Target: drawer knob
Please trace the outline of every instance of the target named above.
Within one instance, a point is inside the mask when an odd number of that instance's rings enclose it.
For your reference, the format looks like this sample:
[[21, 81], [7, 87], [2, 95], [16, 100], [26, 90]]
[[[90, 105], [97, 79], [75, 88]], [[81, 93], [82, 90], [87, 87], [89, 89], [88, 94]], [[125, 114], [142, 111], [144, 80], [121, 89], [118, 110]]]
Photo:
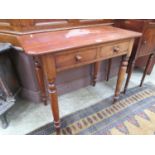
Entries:
[[119, 52], [120, 48], [118, 46], [114, 46], [116, 47], [113, 47], [113, 52], [117, 52], [115, 53]]
[[79, 62], [83, 59], [82, 58], [80, 55], [76, 55], [75, 58], [77, 62]]

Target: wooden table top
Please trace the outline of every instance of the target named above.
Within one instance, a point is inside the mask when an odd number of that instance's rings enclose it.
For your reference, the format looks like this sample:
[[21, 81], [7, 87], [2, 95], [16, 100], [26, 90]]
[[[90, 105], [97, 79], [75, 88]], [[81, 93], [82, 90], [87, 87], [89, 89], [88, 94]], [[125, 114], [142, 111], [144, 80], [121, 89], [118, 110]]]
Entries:
[[126, 30], [110, 26], [95, 26], [93, 27], [81, 28], [77, 29], [65, 30], [49, 32], [40, 33], [23, 35], [17, 37], [18, 40], [22, 48], [24, 49], [25, 53], [32, 55], [37, 55], [55, 52], [83, 47], [91, 45], [99, 44], [114, 41], [131, 38], [133, 38], [141, 36], [141, 33]]

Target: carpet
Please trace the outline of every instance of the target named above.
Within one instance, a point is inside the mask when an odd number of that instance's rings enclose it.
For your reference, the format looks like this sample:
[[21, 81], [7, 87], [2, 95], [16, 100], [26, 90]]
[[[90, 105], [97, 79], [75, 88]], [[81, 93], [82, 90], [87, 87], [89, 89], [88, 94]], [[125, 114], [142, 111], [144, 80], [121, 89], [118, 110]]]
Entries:
[[[127, 91], [126, 95], [121, 94], [120, 99], [114, 104], [112, 104], [112, 97], [106, 99], [100, 102], [85, 109], [76, 112], [61, 118], [61, 134], [64, 135], [147, 135], [151, 135], [155, 134], [155, 87], [151, 84], [146, 84], [142, 87], [138, 87], [132, 88]], [[54, 135], [55, 133], [53, 122], [43, 126], [27, 135]]]

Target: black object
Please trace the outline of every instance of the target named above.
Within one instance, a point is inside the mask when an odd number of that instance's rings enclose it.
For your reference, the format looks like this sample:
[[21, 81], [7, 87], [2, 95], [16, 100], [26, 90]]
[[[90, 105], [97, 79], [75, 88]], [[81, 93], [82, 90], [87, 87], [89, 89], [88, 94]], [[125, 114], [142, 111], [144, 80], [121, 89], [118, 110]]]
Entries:
[[[10, 72], [10, 70], [7, 70], [8, 69], [7, 67], [8, 65], [2, 63], [0, 66], [0, 117], [2, 122], [2, 126], [3, 128], [7, 128], [8, 127], [8, 123], [6, 115], [7, 111], [15, 104], [15, 98], [12, 92], [12, 90], [10, 90], [9, 85], [6, 81], [7, 81], [7, 80], [5, 76], [4, 77], [2, 73], [3, 71], [4, 66], [6, 68], [4, 69], [8, 71], [6, 72]], [[1, 57], [12, 48], [13, 48], [11, 44], [9, 43], [0, 43], [0, 57]], [[9, 62], [10, 64], [10, 61], [6, 62], [8, 63]], [[10, 76], [9, 74], [8, 77]], [[11, 67], [11, 64], [10, 65]]]

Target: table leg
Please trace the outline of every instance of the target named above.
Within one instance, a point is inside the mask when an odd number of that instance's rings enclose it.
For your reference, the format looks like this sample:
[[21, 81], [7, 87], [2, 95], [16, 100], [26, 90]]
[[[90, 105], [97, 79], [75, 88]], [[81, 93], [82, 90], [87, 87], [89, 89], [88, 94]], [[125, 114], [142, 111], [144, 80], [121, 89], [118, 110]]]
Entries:
[[48, 85], [48, 91], [50, 99], [51, 107], [54, 120], [54, 124], [57, 134], [60, 134], [60, 120], [59, 115], [58, 98], [57, 91], [55, 81], [56, 83], [56, 70], [55, 61], [53, 57], [53, 56], [48, 55], [44, 55], [40, 58], [42, 58], [42, 62], [44, 71], [47, 79]]
[[108, 62], [108, 68], [107, 66], [108, 69], [107, 70], [106, 81], [109, 81], [110, 73], [112, 63], [112, 59], [109, 59]]
[[93, 75], [92, 81], [92, 85], [95, 86], [97, 81], [99, 71], [101, 63], [102, 62], [96, 62], [93, 64], [93, 68], [92, 77]]
[[38, 57], [33, 57], [34, 59], [35, 65], [35, 69], [38, 83], [41, 93], [41, 97], [44, 104], [45, 105], [47, 105], [47, 99], [45, 86], [44, 81], [44, 77], [42, 68]]
[[133, 61], [132, 61], [130, 65], [129, 65], [127, 77], [126, 81], [123, 92], [125, 94], [127, 90], [128, 86], [128, 85], [130, 81], [131, 76], [134, 69], [135, 64], [135, 60]]
[[128, 55], [126, 55], [122, 57], [122, 60], [119, 71], [118, 76], [116, 88], [114, 97], [114, 101], [115, 103], [118, 99], [120, 94], [120, 92], [122, 86], [123, 80], [124, 80], [127, 68], [129, 58]]
[[152, 61], [153, 61], [154, 55], [155, 54], [150, 54], [150, 55], [147, 62], [143, 75], [141, 80], [140, 87], [142, 87], [144, 80], [150, 66]]
[[151, 74], [155, 64], [155, 55], [154, 57], [147, 72], [147, 75], [150, 75]]

